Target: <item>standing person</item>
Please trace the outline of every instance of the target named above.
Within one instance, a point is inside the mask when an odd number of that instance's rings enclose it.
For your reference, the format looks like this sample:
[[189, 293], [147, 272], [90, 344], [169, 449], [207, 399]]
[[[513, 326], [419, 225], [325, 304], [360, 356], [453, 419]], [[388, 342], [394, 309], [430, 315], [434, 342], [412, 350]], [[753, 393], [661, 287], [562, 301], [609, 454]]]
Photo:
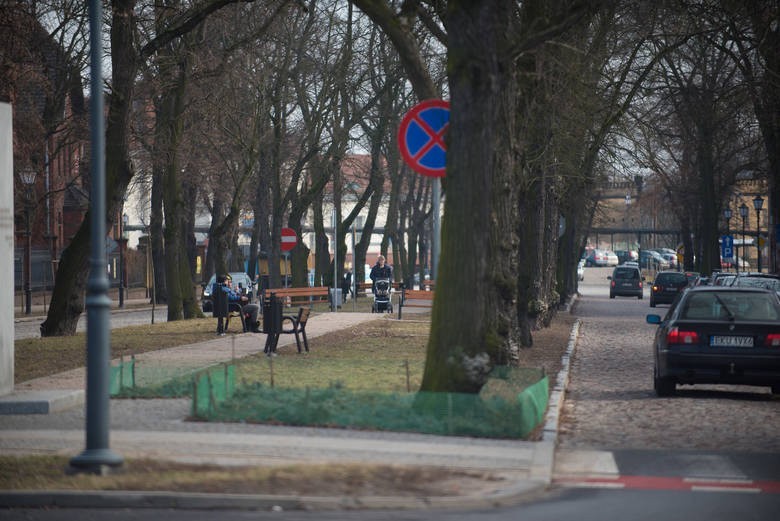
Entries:
[[385, 257], [381, 255], [378, 255], [376, 264], [372, 268], [369, 275], [372, 282], [372, 293], [376, 294], [376, 290], [375, 287], [377, 279], [389, 279], [392, 285], [392, 267], [386, 264]]
[[351, 294], [354, 296], [352, 289], [352, 274], [351, 270], [347, 270], [344, 274], [342, 281], [342, 293], [345, 302], [347, 300], [347, 296]]

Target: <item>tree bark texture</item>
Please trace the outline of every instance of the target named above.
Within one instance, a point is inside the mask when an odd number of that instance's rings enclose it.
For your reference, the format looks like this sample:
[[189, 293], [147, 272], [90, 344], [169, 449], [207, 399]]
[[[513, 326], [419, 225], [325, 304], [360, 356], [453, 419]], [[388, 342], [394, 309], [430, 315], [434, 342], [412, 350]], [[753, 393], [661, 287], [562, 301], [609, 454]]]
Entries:
[[513, 320], [516, 285], [512, 264], [516, 244], [514, 232], [516, 214], [512, 176], [514, 169], [511, 138], [514, 128], [515, 85], [507, 38], [512, 34], [515, 2], [495, 0], [482, 2], [448, 2], [447, 29], [450, 36], [448, 64], [451, 104], [447, 154], [447, 194], [442, 225], [441, 254], [430, 336], [421, 391], [479, 392], [494, 364], [507, 364]]

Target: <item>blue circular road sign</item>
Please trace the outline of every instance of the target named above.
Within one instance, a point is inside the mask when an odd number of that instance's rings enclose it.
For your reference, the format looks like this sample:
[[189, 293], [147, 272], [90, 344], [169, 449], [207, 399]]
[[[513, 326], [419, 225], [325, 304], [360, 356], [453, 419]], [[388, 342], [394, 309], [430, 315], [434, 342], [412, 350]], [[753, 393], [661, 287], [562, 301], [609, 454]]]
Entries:
[[445, 177], [446, 161], [446, 144], [444, 139], [449, 125], [449, 102], [442, 100], [426, 100], [416, 105], [406, 113], [401, 122], [398, 134], [398, 143], [401, 154], [404, 160], [412, 169], [421, 174], [430, 177]]

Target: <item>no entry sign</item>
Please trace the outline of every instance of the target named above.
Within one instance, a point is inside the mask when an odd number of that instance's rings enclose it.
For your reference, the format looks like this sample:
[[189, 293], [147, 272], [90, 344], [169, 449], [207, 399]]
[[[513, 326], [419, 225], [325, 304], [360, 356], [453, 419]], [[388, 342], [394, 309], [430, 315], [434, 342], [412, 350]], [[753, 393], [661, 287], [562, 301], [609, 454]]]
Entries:
[[281, 229], [281, 251], [289, 251], [293, 249], [297, 243], [297, 236], [294, 230], [286, 227]]
[[446, 145], [444, 140], [449, 124], [449, 102], [442, 100], [426, 100], [414, 106], [403, 118], [400, 125], [398, 135], [398, 143], [401, 154], [404, 160], [412, 169], [421, 174], [430, 177], [445, 177], [446, 157]]

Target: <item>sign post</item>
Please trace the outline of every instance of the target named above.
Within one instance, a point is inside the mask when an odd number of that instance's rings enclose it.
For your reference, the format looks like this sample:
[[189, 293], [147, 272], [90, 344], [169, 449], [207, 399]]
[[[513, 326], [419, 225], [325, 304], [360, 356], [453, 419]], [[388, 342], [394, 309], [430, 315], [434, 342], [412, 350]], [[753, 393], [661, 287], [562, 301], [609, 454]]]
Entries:
[[440, 239], [440, 178], [446, 175], [446, 145], [445, 138], [449, 125], [449, 117], [450, 105], [448, 101], [434, 99], [424, 101], [416, 105], [404, 115], [399, 128], [398, 137], [398, 145], [403, 159], [413, 170], [422, 175], [434, 178], [433, 183], [432, 205], [433, 215], [432, 265], [431, 274], [435, 281], [437, 275]]
[[284, 282], [283, 287], [287, 287], [287, 269], [289, 258], [289, 252], [297, 245], [297, 236], [295, 232], [292, 228], [285, 227], [281, 229], [281, 247], [284, 257], [285, 265]]

